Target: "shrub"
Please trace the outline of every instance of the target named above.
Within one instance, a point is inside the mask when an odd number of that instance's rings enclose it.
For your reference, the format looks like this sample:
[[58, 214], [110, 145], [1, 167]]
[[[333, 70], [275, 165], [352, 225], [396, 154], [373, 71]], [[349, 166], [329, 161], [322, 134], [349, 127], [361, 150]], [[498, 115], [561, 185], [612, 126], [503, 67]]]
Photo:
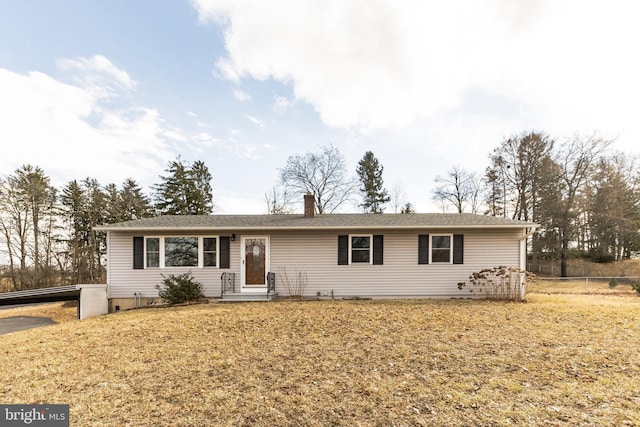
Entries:
[[591, 256], [591, 260], [596, 263], [602, 264], [606, 264], [611, 263], [615, 261], [615, 259], [614, 255], [606, 252], [596, 252]]
[[308, 280], [306, 272], [302, 271], [295, 271], [295, 275], [293, 279], [289, 277], [287, 273], [286, 268], [281, 268], [279, 273], [282, 281], [288, 292], [289, 296], [299, 298], [303, 296]]
[[611, 278], [609, 282], [609, 287], [611, 288], [615, 288], [618, 284], [617, 280], [615, 278]]
[[202, 285], [194, 279], [191, 272], [189, 272], [179, 275], [162, 276], [163, 280], [162, 285], [155, 285], [159, 292], [159, 296], [170, 304], [191, 303], [203, 298]]
[[[486, 298], [491, 299], [517, 301], [524, 301], [528, 290], [531, 284], [535, 283], [536, 276], [530, 272], [513, 267], [500, 266], [489, 269], [484, 269], [469, 276], [469, 282], [471, 286], [468, 290], [471, 293], [476, 292]], [[461, 291], [467, 286], [466, 282], [459, 282], [458, 287]]]
[[640, 295], [640, 282], [634, 281], [631, 285], [634, 290]]

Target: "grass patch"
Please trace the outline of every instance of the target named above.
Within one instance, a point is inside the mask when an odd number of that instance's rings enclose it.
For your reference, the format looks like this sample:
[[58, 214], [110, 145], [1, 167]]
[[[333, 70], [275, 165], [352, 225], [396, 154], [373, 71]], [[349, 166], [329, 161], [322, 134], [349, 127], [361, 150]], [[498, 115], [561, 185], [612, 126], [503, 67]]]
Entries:
[[609, 296], [620, 304], [600, 304], [597, 297], [535, 294], [522, 304], [469, 300], [429, 301], [356, 301], [282, 302], [226, 305], [213, 304], [130, 311], [0, 336], [0, 401], [4, 403], [70, 403], [72, 425], [94, 426], [215, 425], [528, 425], [603, 425], [640, 424], [640, 356], [636, 348], [640, 338], [640, 298]]
[[610, 279], [606, 278], [573, 279], [561, 280], [551, 280], [538, 278], [537, 282], [529, 290], [530, 293], [564, 294], [605, 295], [636, 296], [638, 295], [631, 285], [629, 279], [619, 279], [616, 286], [612, 288], [609, 284]]
[[24, 316], [47, 317], [58, 323], [68, 322], [77, 320], [77, 302], [73, 301], [68, 302], [60, 302], [34, 305], [0, 310], [0, 318], [4, 318], [18, 316]]

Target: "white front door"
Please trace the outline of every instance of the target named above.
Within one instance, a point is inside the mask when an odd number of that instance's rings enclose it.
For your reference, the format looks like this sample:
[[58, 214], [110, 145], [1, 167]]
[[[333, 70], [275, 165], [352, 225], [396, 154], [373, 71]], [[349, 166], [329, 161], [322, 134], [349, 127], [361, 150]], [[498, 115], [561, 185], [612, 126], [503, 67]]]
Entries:
[[242, 292], [266, 292], [267, 284], [267, 274], [269, 270], [269, 240], [268, 236], [243, 236], [241, 245], [242, 259], [241, 278]]

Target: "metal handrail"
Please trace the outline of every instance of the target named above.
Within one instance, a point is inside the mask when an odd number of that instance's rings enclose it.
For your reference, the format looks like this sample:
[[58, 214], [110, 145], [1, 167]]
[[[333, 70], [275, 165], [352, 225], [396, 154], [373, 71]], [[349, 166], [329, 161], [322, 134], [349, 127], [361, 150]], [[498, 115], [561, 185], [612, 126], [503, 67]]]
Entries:
[[236, 291], [235, 286], [236, 288], [235, 282], [236, 284], [235, 277], [235, 273], [229, 272], [224, 272], [221, 276], [221, 297], [226, 293], [235, 293]]
[[276, 275], [274, 272], [268, 272], [267, 275], [267, 295], [272, 294], [270, 293], [275, 293]]

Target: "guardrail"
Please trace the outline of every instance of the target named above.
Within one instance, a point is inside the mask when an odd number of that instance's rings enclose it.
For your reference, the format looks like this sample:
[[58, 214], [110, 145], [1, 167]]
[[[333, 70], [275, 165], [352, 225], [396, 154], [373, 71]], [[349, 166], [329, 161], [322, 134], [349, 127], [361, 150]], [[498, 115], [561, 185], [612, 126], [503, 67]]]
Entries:
[[224, 272], [221, 276], [221, 297], [228, 293], [237, 293], [236, 286], [235, 273], [231, 272]]

